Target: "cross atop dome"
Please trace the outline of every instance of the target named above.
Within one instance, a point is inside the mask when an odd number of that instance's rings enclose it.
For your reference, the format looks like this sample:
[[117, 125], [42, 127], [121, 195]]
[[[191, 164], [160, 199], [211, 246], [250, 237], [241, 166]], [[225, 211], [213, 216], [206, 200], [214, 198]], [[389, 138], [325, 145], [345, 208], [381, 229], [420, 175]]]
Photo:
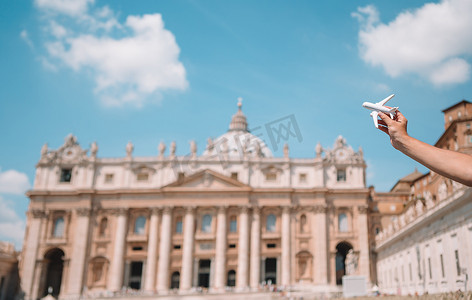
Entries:
[[238, 97], [238, 111], [233, 116], [229, 127], [229, 131], [241, 131], [248, 132], [248, 126], [246, 117], [242, 111], [242, 97]]

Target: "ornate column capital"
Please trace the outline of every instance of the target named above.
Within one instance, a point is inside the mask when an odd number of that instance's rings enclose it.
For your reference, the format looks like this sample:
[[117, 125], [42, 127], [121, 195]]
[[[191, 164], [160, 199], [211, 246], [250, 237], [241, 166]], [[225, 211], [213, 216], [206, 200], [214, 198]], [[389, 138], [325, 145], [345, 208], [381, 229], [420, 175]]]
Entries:
[[192, 206], [194, 205], [190, 206], [186, 206], [185, 209], [186, 213], [189, 214], [193, 214], [195, 212], [196, 208], [196, 206]]
[[326, 213], [327, 211], [327, 207], [323, 205], [316, 205], [312, 207], [313, 211], [313, 212], [318, 214], [321, 213]]
[[126, 215], [128, 212], [128, 208], [115, 208], [110, 210], [112, 215], [121, 216]]
[[150, 208], [151, 212], [151, 215], [155, 215], [159, 214], [160, 210], [160, 208], [156, 207], [152, 207]]
[[228, 207], [227, 205], [222, 205], [224, 206], [218, 206], [217, 209], [218, 213], [226, 213], [226, 211]]
[[44, 210], [36, 209], [32, 209], [28, 211], [28, 215], [29, 214], [34, 218], [44, 218], [48, 215], [47, 214]]
[[283, 206], [282, 208], [282, 212], [285, 213], [290, 213], [292, 209], [292, 206]]
[[262, 207], [257, 206], [253, 206], [252, 208], [253, 214], [255, 214], [259, 215], [262, 209], [260, 208]]
[[162, 210], [163, 212], [163, 214], [170, 214], [172, 212], [173, 206], [164, 206]]
[[90, 216], [90, 215], [92, 211], [90, 208], [78, 208], [75, 210], [77, 215], [80, 216]]
[[363, 206], [358, 206], [357, 209], [360, 214], [366, 214], [368, 211], [368, 206], [366, 205], [361, 205]]
[[249, 209], [249, 206], [245, 205], [239, 207], [240, 209], [240, 213], [248, 213]]

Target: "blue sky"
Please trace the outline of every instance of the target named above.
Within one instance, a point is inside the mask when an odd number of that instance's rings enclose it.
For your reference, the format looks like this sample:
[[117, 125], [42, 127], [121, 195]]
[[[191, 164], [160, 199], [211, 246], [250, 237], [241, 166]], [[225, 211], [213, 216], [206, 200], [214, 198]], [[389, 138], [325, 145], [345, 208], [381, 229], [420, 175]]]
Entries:
[[[374, 128], [369, 113], [360, 106], [363, 101], [377, 101], [393, 93], [397, 95], [389, 104], [398, 106], [408, 119], [410, 134], [433, 145], [443, 132], [443, 116], [441, 110], [463, 99], [471, 100], [470, 68], [472, 49], [472, 5], [467, 0], [424, 1], [184, 1], [16, 0], [0, 2], [0, 123], [2, 143], [0, 153], [0, 238], [21, 245], [28, 200], [23, 194], [33, 183], [35, 167], [44, 143], [54, 150], [61, 146], [67, 134], [73, 133], [85, 149], [95, 140], [99, 147], [98, 157], [124, 157], [126, 142], [133, 142], [136, 156], [156, 156], [158, 143], [176, 141], [178, 154], [184, 155], [189, 152], [189, 141], [195, 139], [201, 154], [208, 137], [216, 137], [225, 133], [239, 96], [243, 98], [243, 110], [252, 129], [291, 114], [295, 116], [303, 138], [301, 142], [294, 138], [289, 140], [291, 157], [314, 157], [314, 146], [319, 142], [325, 147], [330, 148], [339, 134], [356, 150], [362, 145], [367, 165], [367, 182], [379, 191], [388, 191], [398, 179], [417, 168], [423, 172], [427, 170], [391, 148], [387, 135]], [[280, 148], [275, 154], [282, 156]]]

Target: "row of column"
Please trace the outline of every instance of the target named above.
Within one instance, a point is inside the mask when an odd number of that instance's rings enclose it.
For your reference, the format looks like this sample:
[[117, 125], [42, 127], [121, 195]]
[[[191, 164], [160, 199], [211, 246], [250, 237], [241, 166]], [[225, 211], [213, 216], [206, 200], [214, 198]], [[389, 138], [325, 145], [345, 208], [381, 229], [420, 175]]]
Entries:
[[[160, 209], [152, 208], [150, 217], [148, 245], [143, 287], [144, 291], [165, 293], [169, 290], [170, 268], [170, 257], [172, 245], [172, 208], [167, 207], [162, 209], [162, 215], [159, 214]], [[238, 224], [239, 239], [238, 244], [238, 265], [236, 275], [236, 288], [242, 290], [248, 288], [258, 289], [261, 279], [261, 219], [259, 207], [253, 208], [251, 219], [248, 207], [241, 207]], [[78, 275], [67, 277], [67, 294], [79, 295], [84, 282], [84, 267], [86, 263], [87, 236], [89, 231], [90, 217], [89, 210], [76, 211], [77, 223], [74, 235], [70, 264], [70, 273]], [[119, 209], [114, 212], [116, 216], [116, 228], [113, 246], [113, 251], [108, 276], [107, 289], [111, 291], [120, 291], [123, 285], [124, 264], [128, 217], [128, 211], [124, 209]], [[315, 217], [312, 223], [314, 257], [318, 263], [313, 264], [313, 274], [317, 284], [328, 284], [328, 270], [326, 216], [326, 210], [321, 207], [314, 210]], [[180, 274], [180, 289], [184, 291], [192, 288], [192, 279], [195, 275], [194, 270], [194, 257], [195, 207], [187, 207], [184, 221], [182, 259], [182, 266]], [[213, 289], [224, 289], [226, 285], [227, 218], [226, 207], [219, 207], [217, 215], [215, 259]], [[291, 219], [289, 206], [282, 209], [281, 226], [281, 272], [280, 285], [290, 285], [291, 281], [292, 252], [291, 237]], [[37, 273], [25, 266], [24, 271], [23, 286], [30, 286], [25, 290], [30, 291], [34, 297], [39, 283], [38, 276], [27, 276]], [[33, 240], [37, 240], [41, 227], [38, 222], [38, 226], [32, 226], [25, 248], [25, 253], [35, 252], [37, 245]], [[360, 257], [360, 273], [369, 276], [368, 263], [368, 251], [362, 250]], [[361, 210], [358, 218], [359, 228], [367, 228], [367, 222], [366, 212]], [[360, 233], [360, 247], [368, 247], [367, 235]], [[36, 265], [31, 261], [27, 262], [36, 255], [25, 255], [25, 264], [32, 267]], [[41, 217], [32, 218], [32, 224]]]
[[[153, 209], [151, 214], [147, 256], [144, 283], [144, 290], [151, 292], [156, 290], [161, 293], [166, 293], [169, 289], [169, 273], [172, 231], [172, 210], [169, 206], [162, 210], [162, 220], [160, 230], [160, 241], [158, 250], [158, 242], [159, 218], [158, 209]], [[260, 282], [260, 251], [261, 233], [260, 212], [259, 208], [253, 208], [251, 225], [249, 229], [249, 211], [248, 207], [241, 207], [238, 224], [238, 265], [236, 275], [236, 288], [240, 290], [249, 288], [257, 289]], [[126, 236], [127, 212], [118, 210], [114, 249], [108, 279], [107, 289], [111, 291], [117, 291], [121, 289], [123, 283], [124, 255]], [[189, 290], [192, 286], [195, 221], [195, 211], [194, 207], [188, 207], [184, 219], [182, 262], [180, 281], [180, 290]], [[217, 224], [216, 232], [215, 265], [214, 289], [223, 290], [226, 285], [227, 222], [226, 207], [219, 207], [216, 218]], [[281, 284], [290, 285], [290, 260], [291, 256], [290, 251], [291, 247], [290, 240], [290, 210], [287, 206], [282, 213], [282, 227]], [[155, 268], [159, 249], [159, 259], [157, 263], [157, 283], [154, 287], [156, 276]]]

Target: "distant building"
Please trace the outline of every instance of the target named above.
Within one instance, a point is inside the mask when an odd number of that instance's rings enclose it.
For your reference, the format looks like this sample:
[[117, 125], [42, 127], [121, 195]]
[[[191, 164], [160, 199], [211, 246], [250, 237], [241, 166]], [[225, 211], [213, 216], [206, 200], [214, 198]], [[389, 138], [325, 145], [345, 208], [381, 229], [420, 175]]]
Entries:
[[[472, 271], [472, 189], [450, 180], [432, 172], [422, 175], [415, 172], [397, 183], [394, 188], [403, 191], [409, 190], [409, 199], [399, 215], [390, 217], [391, 221], [376, 236], [376, 249], [377, 279], [381, 292], [392, 294], [416, 294], [446, 292], [460, 290], [470, 290], [472, 286], [468, 278]], [[472, 103], [464, 100], [444, 110], [445, 120], [445, 130], [435, 145], [441, 148], [472, 154]]]
[[[211, 292], [231, 292], [258, 290], [262, 284], [273, 284], [283, 288], [310, 288], [321, 291], [336, 290], [346, 272], [346, 256], [351, 248], [350, 269], [353, 275], [363, 275], [371, 283], [368, 212], [371, 191], [365, 185], [365, 163], [362, 150], [354, 151], [340, 135], [331, 149], [324, 149], [318, 144], [313, 158], [291, 158], [286, 144], [283, 157], [274, 157], [264, 141], [248, 130], [247, 120], [240, 107], [231, 120], [228, 132], [213, 140], [209, 139], [205, 151], [197, 156], [197, 145], [192, 141], [188, 156], [176, 156], [176, 143], [170, 143], [168, 155], [164, 144], [159, 145], [158, 154], [152, 157], [134, 157], [131, 142], [126, 147], [126, 156], [119, 158], [97, 158], [98, 147], [94, 142], [88, 150], [81, 148], [74, 136], [68, 136], [63, 146], [56, 150], [44, 146], [37, 166], [34, 187], [28, 194], [30, 201], [20, 269], [22, 288], [27, 300], [45, 296], [49, 286], [59, 298], [73, 298], [82, 295], [112, 295], [126, 289], [145, 294], [192, 293], [198, 287]], [[288, 117], [284, 129], [293, 130], [295, 120]]]
[[16, 252], [12, 243], [0, 241], [0, 300], [9, 300], [14, 299], [18, 295], [19, 291], [19, 285], [18, 262], [18, 252]]

